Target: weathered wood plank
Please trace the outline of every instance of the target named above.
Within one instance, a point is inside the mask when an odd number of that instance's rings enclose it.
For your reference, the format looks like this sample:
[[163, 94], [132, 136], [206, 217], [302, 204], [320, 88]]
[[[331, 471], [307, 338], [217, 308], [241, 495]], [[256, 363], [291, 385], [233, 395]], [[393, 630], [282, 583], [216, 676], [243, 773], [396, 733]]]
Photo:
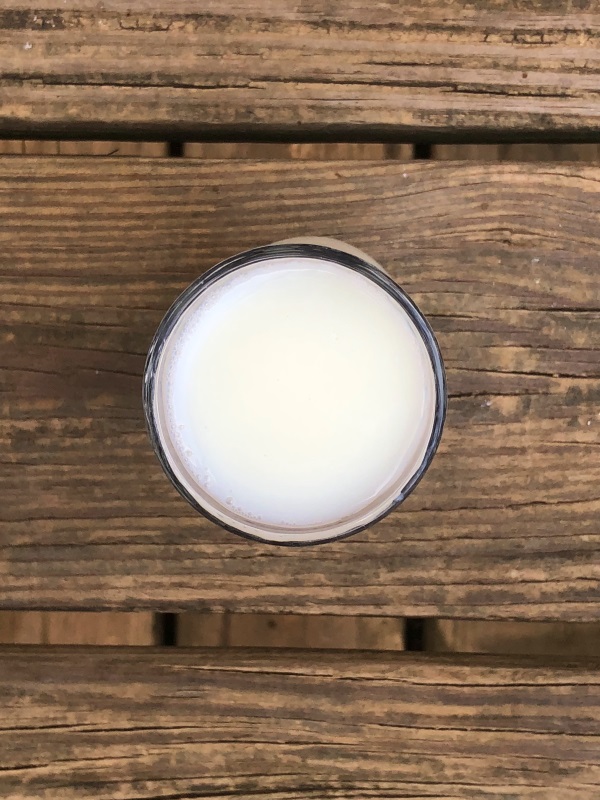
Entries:
[[244, 651], [114, 650], [11, 648], [0, 650], [0, 695], [4, 699], [0, 732], [0, 790], [10, 800], [41, 797], [62, 800], [169, 797], [302, 799], [313, 796], [321, 798], [510, 798], [514, 800], [596, 800], [600, 787], [600, 681], [598, 664], [558, 663], [551, 667], [533, 659], [456, 659], [361, 653]]
[[413, 156], [413, 145], [405, 143], [395, 144], [349, 143], [265, 143], [259, 142], [231, 143], [205, 142], [203, 143], [186, 143], [183, 148], [183, 153], [186, 157], [207, 158], [283, 159], [332, 160], [368, 160], [387, 159], [410, 160]]
[[161, 643], [160, 634], [156, 617], [151, 612], [91, 612], [9, 611], [0, 611], [0, 644], [98, 645], [152, 645]]
[[391, 617], [366, 617], [319, 615], [259, 614], [204, 614], [196, 612], [178, 614], [178, 631], [177, 644], [184, 646], [206, 646], [316, 648], [362, 649], [379, 650], [404, 650], [404, 620]]
[[[0, 613], [0, 643], [40, 644], [139, 645], [161, 644], [158, 621], [151, 612], [124, 613], [112, 612], [8, 611], [3, 609]], [[168, 153], [166, 143], [98, 142], [89, 141], [71, 142], [24, 140], [20, 141], [0, 141], [0, 153], [6, 154], [53, 155], [121, 155], [164, 156]]]
[[82, 0], [73, 9], [38, 0], [5, 0], [0, 5], [0, 131], [5, 135], [48, 135], [57, 138], [83, 135], [181, 137], [272, 135], [323, 137], [323, 132], [372, 138], [463, 137], [469, 134], [521, 137], [525, 134], [569, 138], [595, 135], [599, 129], [600, 7], [591, 0], [557, 0], [524, 4], [518, 0], [494, 0], [469, 6], [458, 0], [435, 0], [370, 3], [354, 0], [338, 6], [288, 0], [271, 0], [257, 4], [248, 0], [209, 0], [200, 7], [191, 0], [172, 0], [159, 6], [146, 0], [104, 3]]
[[[404, 649], [404, 621], [389, 617], [335, 617], [330, 615], [242, 614], [189, 612], [178, 615], [177, 626], [177, 643], [182, 646], [217, 645], [234, 646], [289, 647], [309, 648], [314, 647], [334, 647], [353, 649]], [[208, 142], [204, 143], [186, 143], [183, 148], [183, 156], [196, 158], [309, 159], [337, 160], [342, 159], [383, 159], [387, 158], [410, 159], [413, 155], [413, 146], [408, 144], [336, 143], [229, 143]]]
[[126, 156], [163, 157], [168, 154], [167, 144], [163, 142], [104, 141], [68, 141], [34, 140], [24, 139], [26, 140], [0, 140], [0, 153], [8, 155], [90, 155], [113, 156], [122, 155]]
[[187, 646], [222, 647], [230, 646], [229, 639], [229, 621], [231, 614], [227, 612], [184, 612], [176, 616], [177, 621], [176, 628], [176, 644], [183, 647]]
[[24, 148], [24, 142], [21, 140], [2, 140], [0, 143], [0, 152], [5, 155], [22, 155]]
[[[2, 503], [0, 507], [1, 604], [6, 607], [215, 609], [237, 611], [549, 619], [598, 619], [600, 597], [596, 552], [600, 535], [598, 446], [600, 379], [598, 324], [599, 273], [597, 265], [600, 170], [587, 166], [334, 162], [46, 159], [0, 160], [1, 386]], [[430, 316], [447, 363], [450, 395], [448, 421], [441, 449], [425, 480], [403, 508], [370, 531], [325, 547], [290, 551], [241, 541], [194, 515], [165, 480], [147, 442], [140, 405], [140, 380], [146, 348], [166, 307], [190, 280], [221, 258], [246, 247], [301, 233], [338, 236], [368, 251], [387, 266]]]
[[482, 161], [508, 161], [536, 162], [551, 161], [578, 162], [592, 163], [600, 161], [600, 144], [574, 144], [556, 143], [552, 144], [536, 143], [523, 143], [519, 144], [446, 144], [432, 145], [432, 158], [440, 160], [455, 160], [462, 159]]
[[164, 157], [168, 155], [168, 144], [164, 142], [105, 141], [59, 141], [58, 146], [59, 155], [82, 155], [115, 156]]
[[521, 654], [585, 656], [600, 657], [600, 623], [557, 623], [517, 622], [462, 620], [428, 620], [425, 629], [424, 641], [426, 650], [441, 653], [480, 653]]
[[[575, 655], [600, 655], [600, 627], [595, 623], [545, 623], [463, 620], [426, 620], [424, 630], [425, 649], [440, 652], [516, 653], [548, 655], [564, 654]], [[522, 143], [489, 145], [481, 144], [454, 145], [442, 144], [432, 146], [432, 157], [438, 159], [471, 159], [481, 161], [571, 161], [592, 163], [600, 161], [600, 145], [590, 144], [558, 144]]]

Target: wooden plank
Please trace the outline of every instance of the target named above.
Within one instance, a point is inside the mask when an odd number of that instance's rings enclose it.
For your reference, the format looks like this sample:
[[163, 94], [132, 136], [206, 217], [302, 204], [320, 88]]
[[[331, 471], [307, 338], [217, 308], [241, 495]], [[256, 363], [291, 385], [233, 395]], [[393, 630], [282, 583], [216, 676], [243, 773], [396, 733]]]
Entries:
[[160, 643], [160, 636], [155, 615], [148, 612], [127, 613], [119, 612], [90, 612], [0, 611], [0, 644], [105, 645], [151, 645]]
[[[591, 166], [404, 163], [82, 159], [0, 159], [1, 379], [2, 504], [0, 508], [0, 564], [3, 607], [198, 610], [580, 620], [597, 620], [599, 612], [598, 414], [599, 379], [597, 250], [600, 170]], [[451, 399], [443, 445], [428, 475], [403, 508], [369, 531], [342, 542], [316, 548], [291, 550], [241, 541], [195, 515], [165, 480], [146, 438], [138, 393], [146, 349], [165, 308], [196, 275], [228, 254], [260, 243], [309, 232], [315, 235], [335, 235], [371, 253], [402, 283], [433, 321], [446, 361]]]
[[[404, 622], [395, 618], [339, 617], [328, 615], [246, 614], [188, 612], [179, 615], [177, 623], [177, 643], [182, 646], [216, 645], [229, 646], [292, 647], [300, 648], [321, 647], [333, 647], [359, 649], [404, 649]], [[387, 158], [410, 159], [413, 155], [413, 146], [408, 144], [334, 143], [231, 143], [210, 142], [206, 143], [186, 143], [183, 148], [183, 156], [196, 158], [311, 159], [383, 159]]]
[[296, 144], [251, 142], [245, 143], [226, 143], [207, 142], [203, 143], [185, 143], [183, 153], [186, 157], [207, 158], [283, 159], [333, 160], [346, 159], [371, 160], [392, 158], [400, 160], [413, 158], [413, 146], [409, 144], [330, 143], [294, 143]]
[[73, 800], [86, 796], [101, 798], [195, 797], [334, 798], [510, 798], [514, 800], [596, 800], [600, 786], [600, 695], [598, 663], [560, 662], [550, 667], [536, 659], [428, 658], [388, 654], [268, 651], [71, 649], [10, 648], [0, 651], [0, 695], [4, 699], [0, 732], [0, 789], [11, 800], [39, 797]]
[[[287, 615], [246, 615], [233, 617], [230, 625], [228, 614], [189, 613], [180, 616], [177, 623], [178, 641], [181, 645], [280, 646], [311, 647], [335, 646], [344, 648], [403, 649], [403, 622], [392, 618], [317, 617], [313, 618]], [[96, 644], [156, 644], [157, 629], [151, 616], [142, 612], [132, 615], [106, 612], [97, 614], [60, 612], [0, 612], [0, 641], [9, 643]], [[193, 157], [274, 158], [355, 158], [412, 157], [411, 145], [356, 144], [269, 144], [193, 143], [184, 145], [184, 154]], [[159, 156], [168, 154], [166, 143], [64, 141], [60, 142], [26, 141], [16, 142], [9, 152], [38, 154], [87, 155], [130, 155]], [[0, 151], [4, 150], [4, 143], [0, 142]]]
[[[0, 643], [41, 644], [136, 645], [161, 644], [157, 620], [151, 612], [126, 613], [108, 612], [10, 611], [0, 611]], [[20, 141], [0, 141], [0, 153], [7, 154], [52, 155], [128, 155], [165, 156], [168, 148], [165, 143], [95, 142], [86, 141], [74, 142], [24, 140]]]
[[492, 653], [552, 655], [587, 656], [600, 657], [600, 623], [548, 623], [460, 620], [427, 620], [424, 638], [426, 650], [441, 653], [455, 652], [466, 653]]
[[168, 155], [168, 147], [166, 142], [95, 141], [63, 141], [41, 140], [0, 140], [0, 153], [17, 155], [81, 155], [122, 156], [163, 157]]
[[[600, 627], [593, 623], [544, 623], [500, 622], [468, 620], [426, 620], [424, 628], [425, 649], [437, 652], [526, 653], [545, 655], [565, 653], [584, 656], [600, 654]], [[482, 145], [433, 145], [432, 157], [438, 159], [469, 159], [489, 161], [517, 160], [522, 161], [561, 161], [592, 162], [600, 160], [600, 146], [593, 144], [563, 144], [520, 143], [516, 144]]]
[[59, 142], [50, 140], [24, 140], [22, 143], [22, 155], [59, 155]]
[[168, 144], [164, 142], [105, 141], [60, 141], [58, 143], [60, 155], [85, 155], [118, 156], [163, 157], [168, 156]]
[[24, 144], [22, 140], [2, 140], [0, 143], [0, 152], [5, 155], [23, 155], [23, 144]]
[[530, 162], [556, 161], [593, 163], [600, 160], [600, 145], [596, 144], [556, 143], [551, 144], [537, 143], [522, 143], [518, 144], [468, 144], [464, 145], [448, 144], [441, 144], [432, 146], [432, 158], [439, 160], [449, 160], [460, 159], [484, 161], [504, 161], [508, 160]]
[[161, 6], [146, 0], [98, 5], [97, 0], [81, 0], [74, 9], [38, 0], [5, 0], [0, 10], [1, 90], [0, 130], [5, 136], [46, 134], [57, 138], [82, 135], [201, 138], [245, 135], [323, 136], [324, 128], [343, 139], [348, 133], [367, 138], [463, 137], [470, 134], [579, 138], [598, 133], [600, 117], [597, 74], [600, 63], [600, 10], [597, 4], [558, 0], [549, 4], [498, 0], [467, 6], [459, 0], [384, 1], [374, 5], [358, 0], [326, 8], [284, 0], [255, 3], [250, 0], [207, 0], [200, 9], [193, 0], [174, 0]]
[[[229, 646], [229, 619], [231, 615], [226, 612], [185, 612], [177, 615], [176, 644], [180, 646], [198, 646], [219, 647]], [[258, 646], [259, 642], [254, 644]]]
[[194, 646], [273, 647], [396, 650], [404, 650], [404, 620], [390, 617], [345, 617], [326, 615], [315, 616], [280, 614], [205, 614], [189, 612], [178, 615], [178, 632], [177, 643], [182, 646]]

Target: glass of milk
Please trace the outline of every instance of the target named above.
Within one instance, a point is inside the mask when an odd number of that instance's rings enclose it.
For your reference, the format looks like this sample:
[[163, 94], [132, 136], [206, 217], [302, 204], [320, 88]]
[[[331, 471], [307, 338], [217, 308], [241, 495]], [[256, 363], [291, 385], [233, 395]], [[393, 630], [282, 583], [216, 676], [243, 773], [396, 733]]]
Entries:
[[442, 434], [446, 404], [446, 386], [441, 354], [431, 328], [414, 303], [374, 260], [360, 251], [336, 240], [314, 239], [281, 242], [237, 254], [208, 271], [184, 291], [164, 317], [150, 348], [144, 376], [143, 401], [150, 438], [163, 468], [178, 491], [196, 509], [230, 531], [265, 542], [292, 545], [321, 543], [345, 537], [373, 524], [399, 505], [416, 486], [433, 458]]

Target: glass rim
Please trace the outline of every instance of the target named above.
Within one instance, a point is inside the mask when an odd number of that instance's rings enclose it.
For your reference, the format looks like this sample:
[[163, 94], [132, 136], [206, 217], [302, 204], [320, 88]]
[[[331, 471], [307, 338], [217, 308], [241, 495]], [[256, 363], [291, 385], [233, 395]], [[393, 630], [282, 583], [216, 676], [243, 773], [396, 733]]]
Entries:
[[[413, 491], [424, 476], [439, 446], [446, 417], [447, 403], [446, 375], [439, 345], [427, 319], [407, 293], [379, 267], [352, 253], [321, 244], [295, 242], [270, 244], [244, 251], [223, 260], [192, 282], [175, 300], [164, 316], [155, 333], [148, 352], [143, 375], [142, 398], [147, 430], [154, 451], [164, 471], [176, 490], [195, 510], [211, 521], [230, 532], [249, 540], [288, 547], [298, 547], [335, 542], [365, 530], [383, 519], [400, 505]], [[186, 311], [207, 288], [241, 268], [267, 260], [300, 257], [327, 261], [352, 270], [369, 279], [385, 291], [402, 307], [422, 339], [432, 365], [435, 393], [435, 404], [432, 430], [421, 462], [403, 487], [386, 507], [367, 522], [328, 536], [319, 536], [316, 531], [314, 538], [294, 538], [295, 530], [289, 529], [290, 540], [273, 539], [238, 528], [233, 522], [224, 521], [213, 514], [188, 490], [174, 471], [163, 443], [155, 407], [155, 390], [160, 361], [169, 337]], [[255, 524], [249, 519], [250, 526]]]

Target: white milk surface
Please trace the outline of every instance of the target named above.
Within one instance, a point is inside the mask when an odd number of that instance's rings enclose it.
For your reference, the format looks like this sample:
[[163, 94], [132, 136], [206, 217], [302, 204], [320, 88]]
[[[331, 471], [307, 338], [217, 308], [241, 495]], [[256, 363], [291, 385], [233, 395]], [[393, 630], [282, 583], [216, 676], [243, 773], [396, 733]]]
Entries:
[[420, 465], [433, 427], [435, 399], [434, 375], [428, 353], [416, 329], [399, 304], [370, 279], [334, 263], [308, 258], [282, 258], [244, 267], [206, 290], [185, 313], [170, 337], [161, 360], [163, 433], [167, 433], [166, 450], [178, 476], [203, 505], [207, 497], [222, 518], [230, 511], [255, 524], [288, 528], [327, 526], [360, 513], [365, 508], [389, 504]]

